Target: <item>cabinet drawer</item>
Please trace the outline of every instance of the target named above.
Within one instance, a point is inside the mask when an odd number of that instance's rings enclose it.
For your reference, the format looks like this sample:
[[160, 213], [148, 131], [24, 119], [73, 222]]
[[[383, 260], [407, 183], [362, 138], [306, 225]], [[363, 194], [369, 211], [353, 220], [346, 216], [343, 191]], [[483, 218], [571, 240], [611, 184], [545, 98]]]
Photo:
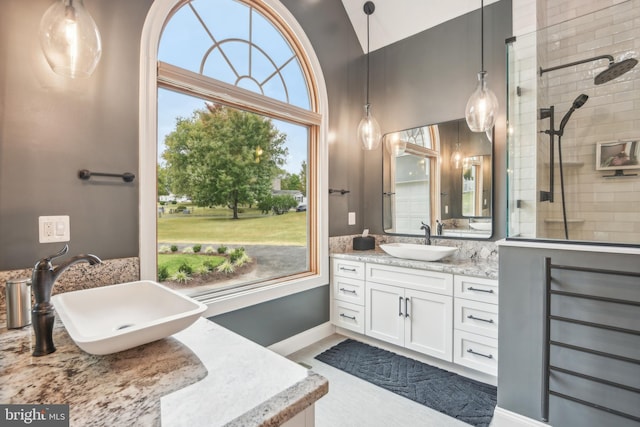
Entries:
[[457, 298], [456, 297], [454, 305], [454, 328], [496, 339], [498, 338], [498, 305]]
[[366, 268], [366, 280], [372, 282], [404, 287], [416, 290], [431, 292], [450, 296], [453, 295], [453, 275], [444, 273], [400, 267], [367, 263]]
[[454, 279], [455, 296], [458, 297], [489, 303], [498, 304], [498, 281], [493, 279], [480, 278], [456, 275], [455, 274]]
[[364, 308], [361, 306], [338, 300], [333, 300], [333, 322], [336, 326], [351, 330], [363, 334], [365, 330], [364, 323]]
[[491, 338], [459, 330], [454, 330], [454, 363], [462, 365], [497, 377], [498, 355], [498, 340]]
[[343, 301], [353, 303], [353, 304], [364, 305], [365, 299], [365, 290], [364, 281], [355, 279], [341, 277], [333, 275], [333, 298]]
[[333, 275], [337, 277], [344, 277], [362, 280], [366, 279], [365, 278], [365, 264], [361, 262], [333, 258]]

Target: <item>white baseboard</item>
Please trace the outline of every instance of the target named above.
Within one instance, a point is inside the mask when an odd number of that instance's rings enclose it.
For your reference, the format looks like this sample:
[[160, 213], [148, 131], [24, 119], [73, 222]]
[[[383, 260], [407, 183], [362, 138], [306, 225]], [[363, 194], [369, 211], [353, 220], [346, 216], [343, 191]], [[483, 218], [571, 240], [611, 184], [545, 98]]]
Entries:
[[521, 415], [496, 406], [490, 427], [550, 427], [550, 425]]
[[281, 355], [286, 356], [325, 338], [331, 335], [335, 332], [335, 327], [330, 321], [300, 333], [289, 338], [271, 345], [267, 348]]

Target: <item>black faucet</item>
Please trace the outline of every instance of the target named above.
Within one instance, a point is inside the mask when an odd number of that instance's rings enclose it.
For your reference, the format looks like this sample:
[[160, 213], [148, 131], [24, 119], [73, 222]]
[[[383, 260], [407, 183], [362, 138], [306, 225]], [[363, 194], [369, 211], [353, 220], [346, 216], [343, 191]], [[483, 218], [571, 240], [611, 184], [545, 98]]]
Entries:
[[50, 301], [51, 293], [55, 282], [60, 274], [70, 266], [78, 262], [88, 262], [91, 266], [102, 262], [96, 255], [78, 255], [71, 258], [56, 267], [52, 267], [51, 260], [64, 255], [68, 252], [68, 245], [65, 245], [63, 249], [57, 253], [42, 259], [37, 262], [33, 270], [32, 279], [32, 290], [35, 300], [32, 310], [32, 322], [35, 334], [35, 348], [33, 352], [33, 356], [41, 356], [55, 352], [56, 349], [53, 343], [52, 334], [55, 317], [53, 307]]
[[422, 224], [420, 228], [421, 230], [425, 230], [425, 245], [431, 245], [431, 227], [427, 224], [421, 221], [421, 225]]

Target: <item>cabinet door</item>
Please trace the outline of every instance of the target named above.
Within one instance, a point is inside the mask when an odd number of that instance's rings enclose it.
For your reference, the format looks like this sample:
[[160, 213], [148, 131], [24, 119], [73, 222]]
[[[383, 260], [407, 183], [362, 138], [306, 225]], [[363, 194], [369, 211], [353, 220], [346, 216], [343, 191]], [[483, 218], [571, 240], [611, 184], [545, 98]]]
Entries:
[[405, 321], [404, 312], [404, 290], [397, 287], [374, 283], [366, 283], [365, 326], [365, 331], [366, 335], [401, 346], [404, 345], [404, 325]]
[[405, 294], [408, 316], [405, 326], [405, 347], [443, 360], [452, 361], [453, 345], [453, 304], [452, 297], [443, 295], [406, 289]]

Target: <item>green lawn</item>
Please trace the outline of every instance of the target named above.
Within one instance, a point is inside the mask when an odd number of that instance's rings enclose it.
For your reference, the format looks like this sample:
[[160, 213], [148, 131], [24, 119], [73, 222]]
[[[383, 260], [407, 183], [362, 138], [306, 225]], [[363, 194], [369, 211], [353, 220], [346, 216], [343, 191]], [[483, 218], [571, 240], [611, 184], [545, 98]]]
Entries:
[[[306, 212], [295, 212], [291, 211], [282, 215], [263, 215], [256, 209], [249, 209], [245, 208], [245, 212], [240, 214], [238, 220], [233, 220], [231, 210], [222, 208], [200, 208], [185, 204], [191, 210], [191, 214], [165, 214], [157, 220], [158, 242], [185, 243], [257, 244], [288, 245], [306, 245], [307, 235]], [[169, 212], [176, 205], [165, 205], [165, 212]]]

